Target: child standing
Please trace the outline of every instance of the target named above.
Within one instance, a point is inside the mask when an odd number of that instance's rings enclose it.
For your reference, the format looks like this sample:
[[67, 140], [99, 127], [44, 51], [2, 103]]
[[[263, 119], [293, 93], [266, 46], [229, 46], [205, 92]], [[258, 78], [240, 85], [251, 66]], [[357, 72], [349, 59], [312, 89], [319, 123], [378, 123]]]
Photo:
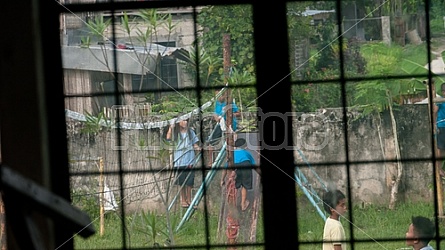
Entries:
[[192, 170], [196, 154], [200, 151], [199, 140], [196, 134], [188, 125], [188, 121], [187, 119], [175, 124], [171, 124], [167, 132], [166, 137], [166, 141], [172, 141], [175, 147], [174, 152], [174, 167], [176, 175], [175, 184], [181, 187], [180, 191], [181, 205], [184, 208], [188, 208], [192, 199], [191, 192], [194, 182], [195, 173], [193, 169]]
[[323, 250], [346, 250], [346, 243], [344, 242], [346, 239], [344, 228], [339, 220], [347, 211], [346, 199], [344, 194], [338, 190], [333, 190], [325, 193], [323, 197], [323, 205], [325, 210], [330, 216], [326, 220], [324, 228], [323, 237]]

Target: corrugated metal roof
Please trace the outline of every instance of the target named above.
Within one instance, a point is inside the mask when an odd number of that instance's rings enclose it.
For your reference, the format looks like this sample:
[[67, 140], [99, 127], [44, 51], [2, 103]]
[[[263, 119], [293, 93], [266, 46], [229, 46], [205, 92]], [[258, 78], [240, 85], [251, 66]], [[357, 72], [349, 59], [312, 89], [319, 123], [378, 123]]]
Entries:
[[[156, 44], [149, 44], [146, 48], [142, 47], [128, 47], [128, 45], [118, 45], [116, 49], [115, 47], [110, 45], [103, 46], [93, 45], [86, 48], [78, 46], [62, 46], [62, 63], [64, 69], [71, 69], [97, 71], [108, 72], [110, 71], [127, 74], [135, 74], [144, 75], [149, 72], [154, 72], [156, 65], [156, 60], [158, 56], [164, 57], [168, 56], [172, 56], [178, 59], [185, 61], [189, 60], [188, 53], [185, 49], [176, 47], [167, 47]], [[117, 70], [114, 66], [114, 54], [117, 58]], [[142, 68], [141, 62], [146, 62]]]

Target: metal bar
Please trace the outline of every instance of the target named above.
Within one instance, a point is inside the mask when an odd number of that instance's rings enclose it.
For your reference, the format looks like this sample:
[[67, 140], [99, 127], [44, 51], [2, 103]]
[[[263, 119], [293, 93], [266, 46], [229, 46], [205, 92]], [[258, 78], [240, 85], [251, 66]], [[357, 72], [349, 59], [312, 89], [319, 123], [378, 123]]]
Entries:
[[47, 215], [55, 220], [61, 220], [66, 222], [68, 227], [69, 227], [75, 232], [84, 237], [88, 237], [94, 234], [95, 230], [89, 216], [77, 208], [73, 206], [66, 200], [50, 192], [36, 183], [26, 178], [15, 172], [5, 165], [1, 165], [0, 172], [1, 170], [1, 178], [2, 186], [7, 197], [12, 196], [19, 200], [22, 200], [27, 203], [30, 209], [32, 204], [34, 209], [42, 213]]
[[[319, 207], [315, 201], [313, 197], [314, 196], [321, 200], [316, 194], [314, 195], [307, 191], [307, 189], [302, 183], [299, 177], [295, 173], [295, 178], [297, 182], [297, 183], [303, 191], [309, 200], [316, 209], [319, 214], [322, 218], [324, 220], [326, 220], [326, 216], [323, 212]], [[302, 174], [301, 171], [300, 173]]]
[[200, 201], [202, 199], [204, 188], [208, 188], [208, 186], [211, 182], [213, 179], [217, 169], [220, 167], [221, 163], [225, 156], [226, 150], [226, 144], [224, 144], [219, 153], [214, 163], [213, 163], [209, 173], [206, 176], [203, 182], [199, 188], [190, 205], [187, 209], [184, 215], [184, 216], [176, 228], [176, 233], [180, 229], [185, 222], [189, 219], [191, 215], [194, 210], [194, 206], [196, 206]]

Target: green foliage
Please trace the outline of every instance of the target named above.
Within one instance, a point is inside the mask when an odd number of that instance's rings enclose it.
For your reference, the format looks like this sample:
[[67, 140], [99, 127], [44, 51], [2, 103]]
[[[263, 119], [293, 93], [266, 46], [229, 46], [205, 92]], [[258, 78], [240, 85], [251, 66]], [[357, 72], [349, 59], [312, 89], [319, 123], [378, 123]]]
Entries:
[[[217, 58], [222, 58], [223, 53], [222, 34], [229, 34], [230, 36], [231, 59], [236, 62], [236, 67], [243, 71], [246, 71], [253, 74], [255, 70], [254, 65], [254, 57], [252, 15], [252, 10], [250, 6], [246, 5], [231, 5], [229, 6], [211, 6], [202, 9], [197, 18], [199, 26], [202, 26], [202, 36], [199, 41], [198, 44], [202, 46], [210, 57]], [[224, 71], [222, 65], [214, 70], [222, 75]]]
[[[231, 5], [229, 6], [210, 6], [202, 9], [197, 18], [202, 34], [196, 44], [200, 50], [191, 49], [190, 54], [190, 58], [194, 61], [186, 66], [188, 72], [196, 78], [199, 72], [200, 81], [203, 86], [212, 86], [223, 85], [226, 79], [224, 75], [224, 67], [222, 58], [223, 52], [223, 44], [222, 35], [226, 34], [230, 35], [230, 51], [232, 63], [229, 77], [228, 78], [229, 85], [237, 85], [254, 84], [255, 80], [255, 70], [253, 38], [252, 13], [251, 6], [245, 5]], [[288, 3], [288, 10], [289, 36], [291, 41], [309, 37], [309, 33], [313, 32], [310, 27], [310, 18], [299, 15], [310, 3]], [[253, 88], [244, 89], [238, 93], [238, 98], [241, 97], [243, 103], [246, 103], [249, 108], [256, 106], [255, 98], [256, 94]], [[291, 46], [291, 53], [295, 49]], [[196, 72], [198, 66], [200, 71]], [[197, 61], [200, 65], [195, 65]]]
[[[161, 97], [159, 101], [154, 102], [153, 94], [146, 95], [146, 102], [153, 102], [152, 107], [152, 112], [160, 114], [164, 114], [188, 112], [198, 107], [197, 97], [195, 92], [187, 92], [178, 92], [166, 94]], [[180, 97], [177, 96], [180, 95]]]
[[[365, 114], [382, 111], [399, 101], [402, 96], [417, 93], [426, 89], [426, 85], [421, 82], [428, 78], [428, 70], [423, 66], [427, 64], [427, 48], [423, 45], [418, 46], [410, 45], [403, 47], [395, 45], [389, 46], [383, 43], [368, 43], [362, 44], [349, 40], [343, 45], [345, 62], [355, 62], [351, 64], [346, 64], [344, 68], [347, 76], [364, 76], [378, 77], [381, 79], [346, 83], [346, 102], [348, 106], [360, 107]], [[293, 102], [297, 111], [308, 112], [324, 107], [341, 107], [342, 89], [340, 84], [318, 83], [310, 83], [308, 84], [300, 84], [293, 87]], [[310, 66], [305, 75], [306, 79], [322, 80], [327, 81], [339, 78], [338, 52], [338, 46], [324, 46], [325, 50], [321, 49], [314, 53], [309, 62]], [[387, 79], [383, 77], [395, 75], [418, 75], [418, 77], [403, 79]], [[441, 83], [445, 82], [443, 78], [433, 74], [437, 90]], [[321, 31], [323, 40], [329, 39], [331, 34]]]
[[130, 27], [129, 22], [130, 24], [129, 18], [126, 11], [124, 11], [122, 16], [121, 19], [122, 26], [124, 30], [127, 34], [130, 34], [132, 28]]
[[[299, 112], [313, 112], [319, 108], [328, 107], [342, 107], [342, 91], [340, 83], [310, 83], [308, 84], [300, 84], [293, 86], [292, 91], [292, 102], [295, 107], [295, 110]], [[334, 76], [333, 70], [323, 69], [318, 72], [313, 72], [324, 79], [328, 79]]]
[[[398, 81], [390, 80], [384, 80], [380, 79], [373, 81], [364, 81], [354, 84], [356, 88], [355, 95], [354, 105], [360, 107], [362, 110], [364, 115], [375, 112], [380, 112], [388, 108], [388, 105], [392, 105], [390, 100], [388, 89], [392, 86], [397, 85]], [[399, 63], [402, 55], [402, 51], [400, 47], [388, 47], [382, 43], [372, 43], [368, 44], [364, 44], [360, 50], [368, 63], [367, 68], [369, 75], [382, 76], [390, 75], [395, 73], [396, 69], [395, 65]]]
[[[401, 94], [414, 94], [420, 90], [426, 91], [427, 90], [426, 86], [422, 81], [428, 78], [428, 69], [414, 61], [408, 60], [409, 59], [404, 59], [405, 65], [406, 67], [402, 68], [402, 70], [411, 75], [424, 75], [422, 76], [414, 77], [408, 80], [405, 81], [409, 84], [404, 85], [406, 86], [401, 90]], [[440, 81], [436, 82], [436, 86], [440, 87]]]
[[[422, 73], [421, 71], [417, 72], [415, 72], [412, 70], [404, 70], [407, 69], [410, 65], [412, 69], [413, 68], [418, 68], [418, 66], [424, 67], [428, 62], [428, 53], [427, 49], [426, 44], [416, 45], [409, 44], [409, 45], [404, 46], [402, 50], [402, 58], [400, 59], [407, 59], [400, 62], [401, 64], [400, 68], [401, 68], [403, 72], [414, 73]], [[413, 66], [409, 61], [415, 62], [418, 64]], [[435, 57], [431, 54], [432, 60]], [[427, 72], [428, 71], [423, 71], [423, 73]]]
[[[348, 83], [343, 90], [341, 83], [334, 81], [340, 78], [340, 49], [338, 43], [331, 43], [333, 25], [328, 23], [324, 27], [319, 30], [322, 40], [312, 52], [309, 61], [309, 65], [304, 73], [304, 79], [318, 81], [313, 83], [301, 84], [293, 86], [292, 91], [292, 102], [297, 112], [312, 112], [320, 108], [333, 107], [343, 107], [343, 98], [348, 106], [354, 104], [354, 86]], [[363, 76], [367, 71], [367, 63], [365, 59], [361, 54], [358, 41], [352, 39], [348, 40], [344, 40], [342, 46], [343, 58], [345, 63], [344, 67], [345, 73], [348, 77]], [[333, 81], [331, 82], [317, 82], [319, 81]], [[345, 90], [345, 95], [341, 94]]]
[[136, 144], [139, 148], [146, 148], [148, 145], [149, 147], [149, 145], [145, 138], [138, 138]]
[[[443, 21], [442, 17], [443, 18], [445, 11], [445, 5], [443, 0], [431, 0], [430, 5], [431, 5], [430, 12], [430, 18], [433, 19], [439, 20], [439, 19]], [[442, 27], [443, 29], [443, 24]]]
[[[426, 46], [417, 46], [414, 48], [405, 48], [404, 53], [403, 59], [400, 67], [403, 72], [412, 75], [419, 75], [410, 79], [405, 80], [406, 84], [405, 85], [406, 87], [402, 89], [401, 94], [414, 94], [420, 91], [426, 91], [426, 85], [422, 82], [427, 79], [429, 71], [425, 66], [428, 61], [427, 54], [427, 50]], [[444, 78], [433, 73], [431, 73], [435, 83], [436, 92], [437, 94], [437, 90], [440, 90], [440, 85], [445, 82]], [[431, 58], [434, 59], [433, 55]]]
[[159, 244], [156, 240], [158, 235], [163, 235], [167, 237], [168, 237], [168, 233], [165, 229], [165, 225], [163, 222], [162, 218], [158, 218], [158, 216], [153, 212], [148, 211], [146, 212], [143, 211], [141, 214], [142, 222], [140, 227], [136, 229], [147, 235], [149, 242], [151, 242], [153, 246], [154, 245]]
[[355, 105], [361, 108], [364, 115], [372, 113], [375, 111], [380, 112], [388, 108], [389, 100], [387, 94], [387, 87], [388, 85], [381, 81], [372, 81], [368, 82], [362, 82], [356, 84], [356, 88]]
[[99, 41], [103, 41], [104, 42], [106, 41], [106, 37], [104, 37], [104, 33], [108, 28], [111, 23], [111, 19], [104, 21], [104, 17], [102, 16], [95, 16], [94, 20], [89, 20], [87, 24], [89, 31], [96, 39], [97, 37]]
[[432, 37], [437, 36], [443, 36], [445, 31], [444, 26], [444, 22], [442, 18], [436, 18], [438, 19], [433, 19], [430, 21], [430, 25], [431, 35]]
[[[179, 92], [164, 95], [156, 102], [153, 94], [146, 94], [146, 102], [152, 102], [152, 112], [163, 115], [168, 114], [187, 113], [197, 108], [198, 104], [196, 92], [192, 91], [183, 91]], [[232, 95], [237, 101], [239, 108], [244, 108], [238, 104], [242, 102], [250, 107], [256, 107], [256, 92], [254, 87], [255, 79], [253, 75], [248, 72], [244, 72], [240, 71], [235, 68], [232, 68], [232, 72], [230, 76], [227, 80], [229, 86], [246, 86], [250, 85], [253, 87], [247, 87], [239, 89], [238, 88], [233, 90]], [[206, 91], [201, 92], [201, 100], [209, 100], [214, 97], [214, 90]], [[177, 97], [179, 93], [180, 98]]]
[[319, 24], [316, 28], [316, 30], [320, 40], [317, 40], [316, 44], [317, 54], [317, 60], [311, 61], [316, 64], [314, 66], [316, 67], [315, 71], [325, 68], [333, 69], [335, 68], [335, 64], [334, 60], [339, 57], [334, 52], [334, 47], [332, 46], [333, 42], [337, 41], [336, 37], [338, 33], [336, 24], [332, 21], [328, 20], [322, 24]]
[[[168, 32], [168, 36], [173, 32], [176, 27], [176, 24], [173, 24], [171, 14], [162, 14], [158, 13], [156, 9], [143, 9], [139, 11], [139, 16], [147, 28], [144, 31], [137, 27], [137, 38], [140, 43], [145, 46], [149, 43], [154, 43], [158, 42], [159, 36], [159, 31], [160, 29], [164, 30]], [[127, 33], [130, 34], [130, 32]]]
[[[322, 40], [317, 46], [319, 52], [319, 56], [315, 62], [315, 68], [310, 69], [314, 71], [326, 68], [326, 69], [335, 70], [339, 73], [341, 60], [340, 55], [343, 53], [345, 75], [350, 76], [358, 76], [366, 74], [366, 60], [362, 56], [360, 52], [360, 45], [357, 39], [353, 38], [348, 40], [344, 39], [340, 41], [334, 37], [336, 27], [334, 23], [330, 22], [327, 22], [319, 26], [319, 30]], [[340, 51], [340, 45], [342, 46]]]
[[174, 31], [175, 30], [178, 23], [173, 23], [173, 21], [171, 13], [169, 13], [161, 16], [161, 20], [163, 20], [162, 24], [162, 28], [163, 27], [170, 32]]
[[96, 196], [88, 193], [86, 191], [80, 190], [71, 189], [71, 194], [72, 204], [80, 209], [84, 212], [88, 214], [90, 218], [95, 218], [99, 217], [99, 202]]
[[289, 36], [290, 41], [298, 40], [309, 37], [314, 35], [314, 31], [310, 25], [311, 17], [309, 16], [303, 16], [299, 14], [306, 10], [306, 8], [312, 3], [308, 2], [288, 2], [287, 7], [287, 20], [288, 24]]
[[[382, 43], [373, 43], [369, 44], [364, 44], [360, 50], [368, 63], [367, 68], [370, 76], [380, 76], [378, 77], [393, 75], [420, 75], [419, 77], [406, 79], [396, 79], [392, 80], [386, 79], [381, 79], [370, 81], [363, 81], [355, 84], [356, 90], [354, 104], [361, 107], [365, 114], [382, 111], [389, 108], [389, 105], [394, 105], [396, 100], [405, 95], [410, 94], [414, 94], [421, 90], [425, 91], [426, 87], [421, 81], [427, 79], [428, 71], [424, 66], [427, 62], [427, 51], [425, 46], [417, 46], [409, 45], [402, 47], [394, 45], [388, 46]], [[436, 86], [442, 82], [437, 79]]]
[[197, 70], [199, 67], [200, 85], [207, 87], [212, 83], [217, 82], [220, 75], [219, 71], [223, 66], [223, 61], [221, 57], [212, 57], [206, 52], [204, 48], [198, 49], [197, 51], [195, 45], [189, 49], [188, 54], [186, 57], [190, 58], [190, 62], [186, 62], [180, 61], [179, 63], [184, 65], [185, 69], [194, 81], [196, 82], [198, 74]]
[[418, 14], [419, 10], [425, 10], [424, 1], [414, 0], [404, 0], [403, 3], [402, 7], [403, 9], [403, 14]]
[[84, 126], [81, 130], [81, 132], [92, 135], [96, 135], [103, 131], [108, 129], [112, 127], [112, 122], [105, 117], [104, 112], [100, 112], [97, 116], [95, 116], [90, 113], [86, 111], [86, 117], [85, 115], [86, 120], [84, 124]]
[[237, 89], [232, 90], [232, 97], [236, 99], [238, 98], [238, 105], [240, 109], [245, 109], [239, 105], [240, 102], [244, 103], [244, 105], [252, 107], [256, 107], [256, 91], [254, 87], [255, 79], [254, 75], [249, 72], [245, 71], [240, 71], [236, 68], [233, 68], [230, 76], [227, 80], [229, 85], [230, 86], [251, 85], [252, 87]]
[[81, 37], [81, 45], [79, 45], [83, 48], [88, 48], [91, 44], [91, 42], [90, 37]]
[[[232, 67], [228, 78], [229, 86], [238, 85], [254, 84], [255, 80], [254, 53], [253, 41], [252, 12], [251, 7], [246, 5], [233, 5], [231, 6], [212, 6], [204, 8], [198, 15], [198, 22], [202, 28], [202, 36], [197, 43], [200, 49], [198, 52], [193, 50], [189, 53], [194, 62], [199, 62], [199, 66], [193, 63], [188, 66], [189, 71], [193, 75], [197, 75], [196, 68], [200, 68], [201, 83], [205, 86], [223, 85], [225, 80], [222, 58], [223, 53], [222, 34], [230, 34], [230, 47], [231, 51]], [[308, 37], [311, 31], [310, 26], [310, 18], [299, 15], [308, 5], [308, 3], [290, 3], [288, 6], [289, 16], [288, 14], [289, 32], [290, 40], [294, 41], [303, 38]], [[233, 94], [237, 96], [243, 103], [247, 104], [246, 108], [251, 108], [256, 106], [256, 94], [254, 88], [248, 88]], [[295, 48], [291, 47], [291, 51]]]

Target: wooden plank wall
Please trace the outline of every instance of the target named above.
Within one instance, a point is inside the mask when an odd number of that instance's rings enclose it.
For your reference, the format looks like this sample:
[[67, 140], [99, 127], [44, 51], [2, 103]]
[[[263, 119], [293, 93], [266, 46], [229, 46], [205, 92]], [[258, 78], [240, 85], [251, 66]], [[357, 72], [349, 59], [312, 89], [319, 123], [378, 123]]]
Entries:
[[93, 93], [92, 84], [90, 75], [89, 71], [74, 70], [68, 69], [64, 69], [64, 91], [66, 96], [65, 101], [65, 108], [70, 110], [84, 114], [87, 112], [93, 113], [93, 97], [91, 97], [91, 93]]

